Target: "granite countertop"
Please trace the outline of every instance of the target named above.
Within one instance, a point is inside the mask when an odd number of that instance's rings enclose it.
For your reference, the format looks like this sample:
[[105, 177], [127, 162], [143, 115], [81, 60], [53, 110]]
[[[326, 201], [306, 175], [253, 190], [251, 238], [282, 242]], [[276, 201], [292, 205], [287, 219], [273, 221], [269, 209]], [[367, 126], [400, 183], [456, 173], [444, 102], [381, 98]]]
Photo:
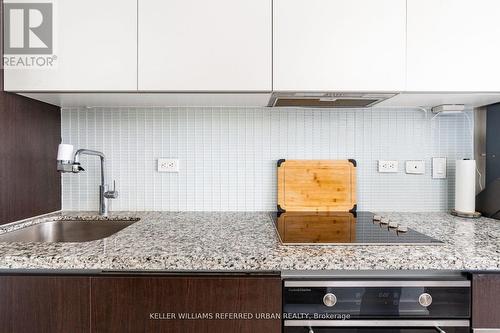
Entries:
[[[105, 239], [81, 243], [0, 243], [0, 269], [86, 269], [109, 270], [234, 271], [326, 270], [378, 269], [382, 270], [431, 269], [468, 270], [500, 270], [500, 221], [484, 218], [470, 220], [454, 217], [445, 213], [380, 213], [390, 219], [443, 241], [443, 245], [424, 245], [356, 246], [352, 245], [332, 246], [282, 246], [279, 241], [268, 213], [194, 212], [113, 212], [111, 218], [125, 217], [140, 217], [140, 221]], [[45, 217], [0, 227], [0, 233], [32, 224], [61, 218], [65, 216], [88, 216], [92, 213], [56, 213]]]

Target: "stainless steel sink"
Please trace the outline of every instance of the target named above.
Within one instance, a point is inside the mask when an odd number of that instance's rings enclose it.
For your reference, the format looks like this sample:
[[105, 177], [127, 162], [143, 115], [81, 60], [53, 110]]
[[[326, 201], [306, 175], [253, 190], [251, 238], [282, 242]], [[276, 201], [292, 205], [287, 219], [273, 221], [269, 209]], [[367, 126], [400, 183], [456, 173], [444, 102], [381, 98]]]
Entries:
[[61, 220], [45, 222], [33, 225], [14, 231], [5, 233], [0, 235], [0, 242], [83, 242], [101, 239], [108, 237], [129, 226], [140, 220], [134, 219], [132, 220]]

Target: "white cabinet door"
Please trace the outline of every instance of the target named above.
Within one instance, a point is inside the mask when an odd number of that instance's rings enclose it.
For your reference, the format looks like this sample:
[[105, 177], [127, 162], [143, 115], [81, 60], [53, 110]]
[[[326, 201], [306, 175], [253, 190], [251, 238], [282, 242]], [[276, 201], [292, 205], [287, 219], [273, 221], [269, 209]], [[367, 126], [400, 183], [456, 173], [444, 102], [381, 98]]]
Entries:
[[54, 53], [57, 57], [52, 69], [45, 67], [34, 69], [6, 69], [4, 80], [6, 90], [15, 91], [129, 91], [137, 89], [137, 0], [53, 0], [53, 24]]
[[139, 0], [139, 91], [271, 91], [272, 38], [271, 9], [272, 0]]
[[407, 91], [500, 91], [500, 26], [498, 22], [500, 14], [500, 1], [496, 0], [408, 0], [408, 21], [407, 80]]
[[406, 0], [274, 0], [273, 79], [274, 89], [280, 91], [291, 90], [327, 91], [332, 90], [355, 91], [398, 91], [404, 89], [405, 79], [405, 44]]

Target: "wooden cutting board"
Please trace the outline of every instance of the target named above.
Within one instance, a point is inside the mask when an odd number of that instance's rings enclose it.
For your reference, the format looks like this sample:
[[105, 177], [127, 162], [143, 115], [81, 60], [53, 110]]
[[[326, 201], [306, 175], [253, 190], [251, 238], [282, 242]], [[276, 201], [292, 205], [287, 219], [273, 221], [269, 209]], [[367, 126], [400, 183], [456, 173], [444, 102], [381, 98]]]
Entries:
[[352, 212], [356, 211], [356, 162], [353, 160], [278, 160], [278, 211], [302, 211], [319, 212], [323, 211]]

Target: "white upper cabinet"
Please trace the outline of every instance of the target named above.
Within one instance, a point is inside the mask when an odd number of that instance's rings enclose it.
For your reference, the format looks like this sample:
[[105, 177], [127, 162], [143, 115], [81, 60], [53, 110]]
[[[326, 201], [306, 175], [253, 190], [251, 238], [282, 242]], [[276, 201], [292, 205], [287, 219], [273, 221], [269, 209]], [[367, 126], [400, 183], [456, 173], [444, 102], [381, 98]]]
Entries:
[[[53, 66], [14, 68], [6, 66], [4, 72], [4, 90], [19, 92], [84, 92], [156, 92], [205, 94], [210, 99], [209, 93], [268, 93], [272, 91], [414, 92], [427, 93], [500, 93], [500, 27], [498, 23], [500, 0], [187, 0], [53, 0], [53, 53]], [[39, 4], [24, 0], [11, 3], [6, 0], [4, 48], [6, 58], [29, 59], [37, 52], [25, 52], [27, 47], [42, 47], [46, 35], [41, 35], [38, 25], [50, 18], [28, 9]], [[8, 19], [17, 24], [7, 26]]]
[[[137, 87], [137, 0], [53, 0], [53, 37], [54, 47], [53, 54], [57, 57], [52, 68], [44, 67], [36, 69], [5, 69], [5, 90], [16, 91], [135, 91]], [[37, 14], [31, 18], [35, 26], [37, 21]]]
[[272, 45], [271, 0], [212, 0], [208, 1], [192, 0], [138, 0], [139, 31], [138, 52], [139, 91], [270, 91], [272, 87]]
[[500, 26], [498, 22], [500, 13], [500, 1], [496, 0], [408, 0], [408, 8], [407, 91], [484, 91], [500, 91]]
[[274, 0], [273, 41], [273, 89], [280, 91], [304, 90], [309, 91], [329, 91], [333, 90], [352, 91], [399, 91], [405, 88], [405, 50], [406, 0]]

